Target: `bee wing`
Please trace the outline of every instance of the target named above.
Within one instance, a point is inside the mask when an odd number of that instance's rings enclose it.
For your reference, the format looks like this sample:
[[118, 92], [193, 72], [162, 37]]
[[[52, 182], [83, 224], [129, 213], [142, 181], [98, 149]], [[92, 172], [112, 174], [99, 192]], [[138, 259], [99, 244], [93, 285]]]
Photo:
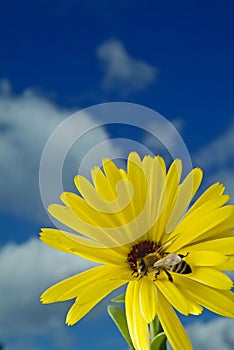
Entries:
[[169, 267], [177, 264], [180, 263], [181, 259], [178, 255], [171, 253], [170, 253], [163, 258], [157, 261], [153, 266], [155, 268], [164, 266], [165, 267]]
[[179, 263], [180, 263], [181, 259], [181, 257], [176, 254], [171, 253], [169, 254], [164, 258], [166, 259], [166, 263], [171, 266], [175, 265]]
[[163, 258], [159, 260], [153, 264], [153, 268], [155, 268], [155, 269], [159, 267], [161, 267], [165, 265], [164, 262], [164, 258]]

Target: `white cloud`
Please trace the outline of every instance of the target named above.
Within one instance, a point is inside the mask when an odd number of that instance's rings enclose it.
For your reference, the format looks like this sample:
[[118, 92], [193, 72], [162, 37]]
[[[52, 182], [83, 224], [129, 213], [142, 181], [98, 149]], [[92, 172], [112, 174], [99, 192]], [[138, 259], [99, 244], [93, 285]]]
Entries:
[[65, 316], [68, 306], [65, 302], [52, 305], [42, 305], [39, 300], [40, 294], [47, 288], [56, 282], [68, 277], [94, 265], [94, 264], [76, 256], [67, 254], [53, 250], [34, 238], [20, 245], [14, 244], [9, 244], [2, 248], [0, 252], [0, 278], [1, 282], [0, 287], [0, 293], [2, 302], [0, 304], [0, 340], [4, 337], [45, 334], [49, 328], [53, 331], [63, 326]]
[[202, 167], [205, 171], [206, 180], [209, 180], [209, 184], [219, 181], [223, 183], [226, 187], [226, 192], [230, 194], [233, 199], [234, 197], [234, 188], [233, 184], [234, 176], [234, 125], [232, 124], [229, 128], [220, 134], [215, 140], [204, 146], [198, 151], [193, 155], [193, 160], [195, 165]]
[[226, 131], [222, 133], [213, 141], [204, 147], [202, 147], [194, 157], [195, 161], [199, 161], [200, 164], [208, 169], [212, 167], [222, 167], [227, 165], [234, 161], [234, 123]]
[[126, 95], [135, 91], [143, 90], [146, 88], [155, 80], [157, 71], [153, 66], [130, 56], [121, 42], [117, 40], [109, 40], [98, 47], [97, 51], [97, 55], [101, 62], [103, 63], [105, 71], [105, 75], [102, 82], [102, 87], [108, 90], [112, 90], [117, 91], [124, 95]]
[[208, 322], [195, 322], [190, 325], [187, 329], [188, 334], [191, 339], [194, 349], [195, 350], [233, 350], [234, 346], [234, 322], [232, 319], [220, 318], [216, 318]]
[[[32, 89], [28, 89], [18, 96], [11, 93], [10, 83], [6, 80], [1, 82], [0, 87], [0, 171], [1, 175], [0, 184], [0, 211], [6, 213], [33, 220], [46, 221], [47, 217], [41, 202], [39, 191], [39, 181], [38, 177], [40, 160], [43, 149], [50, 135], [61, 122], [67, 117], [75, 112], [72, 110], [64, 109], [54, 103], [45, 97], [37, 94]], [[101, 143], [109, 139], [108, 134], [104, 127], [99, 127], [90, 134], [86, 134], [74, 146], [66, 159], [64, 168], [65, 178], [68, 179], [69, 184], [73, 184], [73, 176], [77, 173], [79, 165], [88, 151], [97, 144]], [[95, 121], [93, 116], [83, 113], [83, 117], [80, 123], [76, 123], [76, 128], [90, 129]], [[102, 155], [116, 154], [109, 142], [102, 150]], [[86, 163], [87, 169], [91, 169], [99, 155], [97, 150], [91, 164], [90, 159]], [[69, 135], [62, 136], [69, 140], [70, 134], [74, 135], [78, 129], [72, 129], [69, 131]], [[57, 153], [61, 152], [60, 140], [57, 141]], [[48, 174], [52, 176], [56, 174]]]
[[[183, 120], [178, 118], [172, 121], [168, 121], [160, 124], [159, 122], [153, 121], [148, 125], [148, 129], [150, 130], [153, 135], [147, 134], [144, 139], [143, 141], [146, 146], [147, 147], [151, 149], [155, 154], [159, 154], [165, 157], [168, 155], [164, 152], [171, 149], [175, 149], [178, 145], [178, 136], [177, 132], [180, 133], [182, 132], [184, 123]], [[153, 136], [158, 134], [159, 132], [162, 138], [162, 139], [166, 140], [166, 144], [164, 144], [157, 139]], [[168, 126], [169, 125], [171, 126], [170, 130]]]
[[[101, 345], [103, 341], [114, 341], [115, 333], [105, 334], [105, 326], [108, 318], [106, 309], [112, 297], [122, 293], [120, 292], [111, 295], [101, 302], [78, 324], [72, 327], [65, 326], [65, 319], [67, 312], [73, 301], [42, 305], [39, 299], [42, 292], [53, 284], [87, 269], [91, 268], [96, 265], [91, 262], [74, 255], [68, 254], [51, 249], [37, 239], [31, 239], [21, 244], [8, 244], [0, 250], [0, 295], [1, 299], [0, 306], [0, 343], [4, 344], [7, 350], [19, 350], [28, 349], [41, 350], [47, 348], [54, 350], [61, 350], [67, 348], [71, 349], [84, 348], [84, 343], [88, 346], [93, 343], [93, 339], [87, 339], [90, 332], [90, 327], [95, 327], [93, 333], [96, 338], [97, 348], [107, 348]], [[115, 343], [119, 341], [118, 337]], [[108, 321], [112, 324], [112, 320]]]

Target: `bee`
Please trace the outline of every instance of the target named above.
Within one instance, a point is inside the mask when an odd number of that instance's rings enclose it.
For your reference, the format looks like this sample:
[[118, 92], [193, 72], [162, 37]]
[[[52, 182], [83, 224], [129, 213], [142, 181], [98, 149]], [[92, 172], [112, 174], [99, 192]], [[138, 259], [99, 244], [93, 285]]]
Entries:
[[146, 275], [151, 272], [155, 272], [155, 279], [159, 275], [161, 270], [165, 271], [168, 277], [169, 281], [173, 282], [172, 276], [169, 271], [181, 274], [188, 274], [192, 272], [191, 268], [188, 263], [183, 260], [181, 260], [189, 254], [184, 255], [180, 254], [179, 255], [172, 253], [164, 253], [164, 257], [156, 251], [156, 252], [148, 254], [145, 256], [137, 260], [137, 270], [138, 274], [142, 277]]

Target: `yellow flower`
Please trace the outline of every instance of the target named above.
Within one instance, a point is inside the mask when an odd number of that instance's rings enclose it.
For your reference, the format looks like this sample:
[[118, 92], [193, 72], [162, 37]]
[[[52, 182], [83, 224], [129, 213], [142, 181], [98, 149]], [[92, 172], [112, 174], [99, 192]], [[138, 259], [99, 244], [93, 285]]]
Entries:
[[142, 161], [136, 152], [131, 152], [128, 158], [127, 171], [117, 168], [111, 160], [103, 159], [103, 171], [97, 167], [92, 170], [93, 185], [82, 176], [75, 177], [75, 183], [80, 195], [69, 193], [63, 193], [61, 199], [65, 206], [54, 204], [49, 207], [50, 214], [64, 224], [83, 235], [78, 235], [55, 229], [42, 229], [41, 240], [53, 248], [91, 260], [102, 265], [64, 280], [46, 290], [41, 297], [43, 303], [63, 301], [75, 298], [75, 302], [67, 314], [66, 323], [71, 326], [85, 315], [103, 298], [118, 287], [127, 284], [125, 305], [127, 322], [132, 341], [136, 350], [150, 350], [150, 338], [148, 326], [157, 314], [172, 348], [176, 350], [190, 350], [192, 346], [174, 310], [175, 309], [184, 315], [199, 315], [204, 307], [218, 314], [228, 317], [234, 317], [234, 298], [231, 289], [233, 285], [231, 279], [221, 271], [234, 268], [234, 235], [232, 229], [234, 225], [234, 206], [226, 205], [230, 197], [224, 193], [224, 185], [217, 183], [208, 188], [190, 208], [186, 211], [202, 180], [202, 171], [198, 168], [193, 169], [181, 183], [182, 164], [180, 160], [175, 160], [167, 171], [164, 160], [160, 157], [153, 158], [147, 155]]

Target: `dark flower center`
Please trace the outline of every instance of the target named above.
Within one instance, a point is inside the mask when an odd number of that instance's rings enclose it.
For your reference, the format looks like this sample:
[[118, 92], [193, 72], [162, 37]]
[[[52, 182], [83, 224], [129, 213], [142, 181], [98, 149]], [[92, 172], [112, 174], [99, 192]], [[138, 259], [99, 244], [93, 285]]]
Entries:
[[152, 241], [143, 241], [133, 246], [132, 247], [129, 253], [127, 258], [127, 262], [128, 262], [132, 271], [137, 273], [138, 270], [137, 265], [137, 261], [142, 258], [151, 253], [153, 253], [157, 251], [160, 247], [156, 242]]

